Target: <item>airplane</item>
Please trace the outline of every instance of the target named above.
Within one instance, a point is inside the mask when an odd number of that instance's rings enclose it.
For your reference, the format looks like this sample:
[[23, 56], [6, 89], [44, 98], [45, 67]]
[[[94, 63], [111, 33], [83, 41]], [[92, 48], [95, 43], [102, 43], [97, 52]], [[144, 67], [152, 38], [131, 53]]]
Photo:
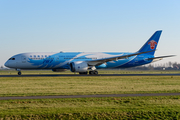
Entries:
[[53, 53], [39, 52], [23, 53], [15, 55], [8, 59], [4, 65], [9, 68], [13, 68], [18, 71], [18, 75], [21, 75], [21, 70], [26, 69], [52, 69], [53, 72], [62, 72], [68, 70], [72, 72], [79, 72], [79, 74], [88, 74], [88, 70], [90, 75], [97, 75], [98, 73], [97, 69], [114, 68], [125, 68], [138, 66], [148, 64], [155, 61], [162, 60], [162, 58], [171, 57], [175, 56], [176, 55], [172, 55], [164, 56], [154, 57], [154, 55], [162, 30], [159, 30], [154, 33], [150, 38], [137, 52], [131, 53], [125, 52], [127, 53], [121, 52], [63, 52]]

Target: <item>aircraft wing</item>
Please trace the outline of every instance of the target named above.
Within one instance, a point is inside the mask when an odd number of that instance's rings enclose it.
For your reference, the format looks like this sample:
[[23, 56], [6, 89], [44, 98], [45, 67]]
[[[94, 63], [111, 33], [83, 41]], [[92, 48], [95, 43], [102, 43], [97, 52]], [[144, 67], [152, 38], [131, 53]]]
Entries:
[[169, 55], [167, 56], [161, 56], [152, 58], [148, 58], [145, 60], [151, 60], [164, 58], [169, 57], [173, 57], [177, 55]]
[[99, 59], [87, 61], [88, 65], [93, 66], [100, 65], [107, 62], [115, 60], [124, 59], [129, 57], [138, 55], [147, 53], [155, 51], [156, 50], [152, 50], [152, 51], [141, 52], [137, 52], [132, 54], [124, 55], [112, 57], [101, 59]]

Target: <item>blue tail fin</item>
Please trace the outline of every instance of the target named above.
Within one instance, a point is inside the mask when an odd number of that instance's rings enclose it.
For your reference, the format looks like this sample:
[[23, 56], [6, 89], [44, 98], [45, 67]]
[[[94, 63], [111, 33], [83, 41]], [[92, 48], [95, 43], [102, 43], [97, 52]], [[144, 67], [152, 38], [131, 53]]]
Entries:
[[[141, 48], [138, 52], [144, 52], [149, 51], [156, 50], [156, 48], [158, 44], [158, 43], [162, 30], [158, 31], [156, 31], [151, 37]], [[145, 54], [155, 55], [154, 54], [155, 51], [151, 52]]]

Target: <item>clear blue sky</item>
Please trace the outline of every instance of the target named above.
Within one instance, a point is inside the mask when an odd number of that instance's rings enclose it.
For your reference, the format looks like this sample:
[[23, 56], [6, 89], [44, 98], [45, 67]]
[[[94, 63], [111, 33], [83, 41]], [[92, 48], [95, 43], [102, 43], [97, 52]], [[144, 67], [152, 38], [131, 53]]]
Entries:
[[119, 52], [136, 52], [156, 30], [163, 30], [157, 49], [155, 56], [174, 54], [178, 56], [165, 59], [160, 62], [166, 62], [171, 61], [180, 63], [180, 1], [178, 0], [52, 0], [54, 1], [46, 0], [1, 0], [0, 3], [0, 65], [4, 65], [4, 63], [7, 59], [16, 54], [26, 52], [57, 52], [61, 51], [86, 52], [104, 52], [102, 51], [110, 52], [114, 51]]

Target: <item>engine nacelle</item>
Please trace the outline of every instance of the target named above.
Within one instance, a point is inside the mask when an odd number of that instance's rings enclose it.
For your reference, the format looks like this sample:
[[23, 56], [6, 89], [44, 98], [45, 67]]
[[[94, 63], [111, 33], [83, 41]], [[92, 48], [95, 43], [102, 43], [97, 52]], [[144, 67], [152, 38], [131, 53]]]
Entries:
[[70, 68], [71, 72], [86, 72], [88, 69], [88, 64], [86, 62], [82, 61], [79, 61], [75, 62], [71, 62], [70, 64]]
[[68, 69], [52, 69], [53, 72], [64, 72]]

